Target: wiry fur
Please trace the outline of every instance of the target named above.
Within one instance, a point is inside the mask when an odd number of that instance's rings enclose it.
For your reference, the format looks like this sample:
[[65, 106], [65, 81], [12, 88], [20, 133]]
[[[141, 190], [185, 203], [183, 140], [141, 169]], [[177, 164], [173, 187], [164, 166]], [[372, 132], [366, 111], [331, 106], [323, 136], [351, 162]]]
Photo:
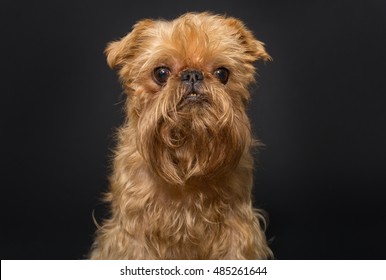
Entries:
[[[254, 81], [254, 68], [252, 63], [258, 59], [270, 59], [263, 46], [239, 20], [205, 13], [189, 13], [171, 22], [147, 20], [140, 21], [127, 36], [118, 41], [110, 43], [106, 50], [109, 67], [119, 70], [119, 77], [128, 95], [126, 107], [127, 119], [119, 130], [110, 189], [106, 199], [111, 205], [111, 215], [98, 230], [91, 254], [92, 259], [261, 259], [272, 257], [268, 247], [263, 229], [265, 225], [262, 215], [251, 207], [251, 195], [253, 161], [250, 152], [253, 142], [248, 118], [245, 112], [245, 106], [249, 98], [248, 86]], [[204, 79], [199, 88], [201, 98], [199, 102], [190, 102], [184, 97], [188, 90], [180, 78], [182, 70], [195, 69], [202, 71]], [[164, 86], [155, 83], [152, 77], [153, 70], [160, 66], [168, 66], [172, 74]], [[219, 67], [226, 67], [230, 73], [229, 81], [224, 85], [212, 73]]]

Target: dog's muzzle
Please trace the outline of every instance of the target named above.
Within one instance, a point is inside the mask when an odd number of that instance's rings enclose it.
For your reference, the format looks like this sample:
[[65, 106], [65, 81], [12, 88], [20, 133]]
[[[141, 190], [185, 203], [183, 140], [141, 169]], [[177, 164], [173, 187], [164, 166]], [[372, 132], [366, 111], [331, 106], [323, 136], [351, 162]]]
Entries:
[[204, 76], [202, 72], [195, 69], [187, 69], [181, 73], [181, 81], [186, 89], [186, 92], [184, 96], [184, 99], [191, 101], [197, 101], [201, 99], [202, 95], [201, 91], [202, 81], [204, 80]]

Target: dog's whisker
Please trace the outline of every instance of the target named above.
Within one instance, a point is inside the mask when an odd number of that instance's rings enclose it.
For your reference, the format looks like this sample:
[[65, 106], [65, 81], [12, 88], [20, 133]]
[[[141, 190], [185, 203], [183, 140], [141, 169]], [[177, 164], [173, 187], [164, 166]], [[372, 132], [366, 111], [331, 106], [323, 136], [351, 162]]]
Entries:
[[92, 217], [94, 224], [97, 228], [97, 229], [101, 229], [102, 226], [100, 225], [99, 224], [96, 219], [95, 216], [95, 209], [93, 209], [92, 213]]

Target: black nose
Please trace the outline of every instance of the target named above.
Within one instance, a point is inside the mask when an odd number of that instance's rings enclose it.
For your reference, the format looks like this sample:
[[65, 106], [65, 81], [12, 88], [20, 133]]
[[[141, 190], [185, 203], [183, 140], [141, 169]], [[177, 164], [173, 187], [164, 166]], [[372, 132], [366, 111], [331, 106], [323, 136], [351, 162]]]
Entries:
[[188, 69], [188, 70], [183, 71], [181, 75], [181, 81], [183, 81], [188, 82], [193, 84], [204, 79], [202, 72], [197, 70], [192, 70]]

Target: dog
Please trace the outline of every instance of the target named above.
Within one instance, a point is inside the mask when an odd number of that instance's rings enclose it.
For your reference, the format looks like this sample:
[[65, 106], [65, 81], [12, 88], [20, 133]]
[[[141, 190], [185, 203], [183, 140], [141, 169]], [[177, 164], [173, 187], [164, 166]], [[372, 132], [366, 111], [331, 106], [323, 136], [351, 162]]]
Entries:
[[270, 59], [262, 42], [258, 41], [239, 19], [204, 12], [200, 13], [187, 13], [172, 21], [144, 19], [135, 24], [131, 32], [119, 40], [110, 43], [105, 50], [108, 65], [119, 73], [119, 78], [127, 95], [127, 101], [125, 105], [126, 120], [117, 133], [117, 146], [115, 150], [109, 191], [105, 198], [110, 206], [111, 214], [97, 230], [95, 240], [90, 252], [90, 259], [267, 259], [273, 257], [265, 236], [265, 221], [261, 211], [253, 208], [251, 199], [253, 164], [251, 150], [257, 141], [253, 139], [249, 120], [246, 113], [246, 107], [250, 98], [249, 86], [254, 80], [255, 68], [253, 63], [260, 59], [265, 61]]

